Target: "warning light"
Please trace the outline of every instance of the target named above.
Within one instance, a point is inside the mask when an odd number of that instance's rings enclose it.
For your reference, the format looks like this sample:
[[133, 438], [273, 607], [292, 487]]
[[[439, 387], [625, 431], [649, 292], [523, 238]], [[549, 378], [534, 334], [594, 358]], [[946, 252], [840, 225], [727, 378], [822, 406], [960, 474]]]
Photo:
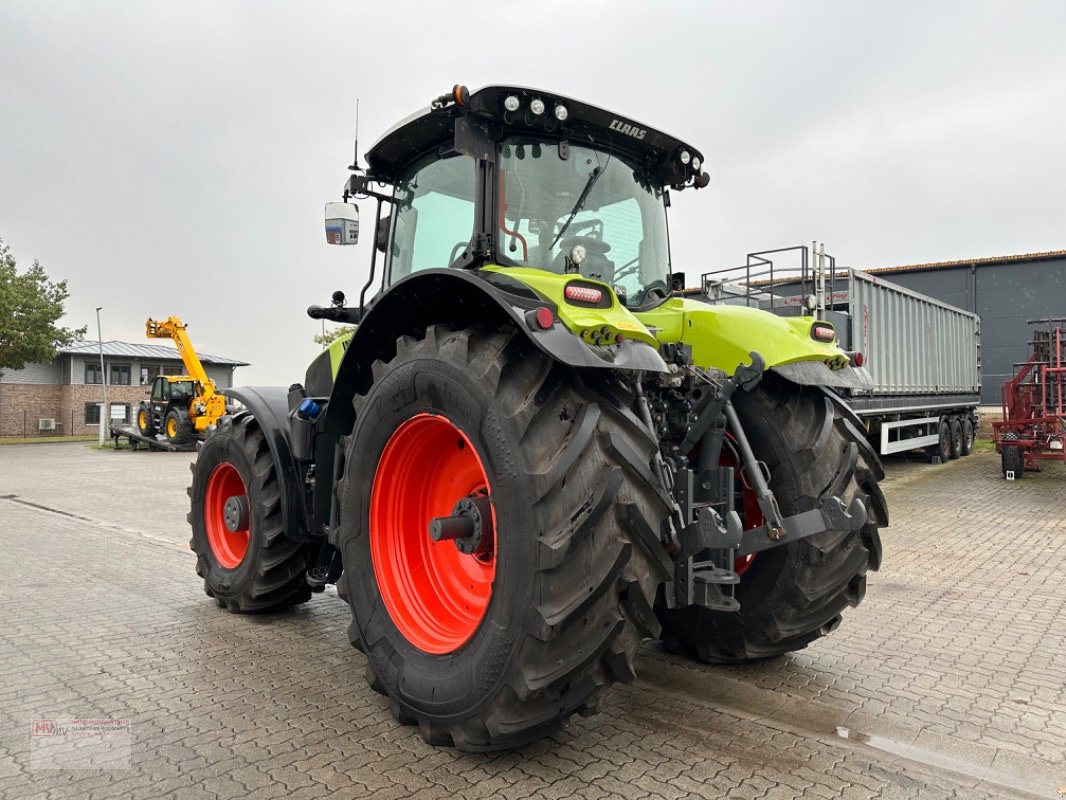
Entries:
[[597, 304], [601, 302], [603, 298], [603, 294], [602, 290], [592, 287], [570, 283], [564, 288], [564, 295], [567, 300], [575, 301], [585, 303]]

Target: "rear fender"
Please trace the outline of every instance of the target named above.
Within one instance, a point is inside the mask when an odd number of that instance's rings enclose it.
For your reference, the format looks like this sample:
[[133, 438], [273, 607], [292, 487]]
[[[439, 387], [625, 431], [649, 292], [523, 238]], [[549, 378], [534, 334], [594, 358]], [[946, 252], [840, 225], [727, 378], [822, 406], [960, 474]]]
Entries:
[[303, 495], [304, 482], [292, 454], [291, 432], [288, 416], [288, 389], [281, 387], [239, 387], [222, 390], [223, 394], [242, 403], [254, 417], [265, 437], [279, 481], [281, 509], [286, 538], [296, 541], [310, 541], [316, 538], [309, 534]]
[[[636, 339], [626, 339], [610, 348], [588, 345], [560, 322], [559, 307], [552, 300], [525, 283], [501, 271], [480, 270], [472, 272], [448, 269], [418, 272], [396, 283], [376, 299], [355, 331], [338, 367], [327, 410], [326, 435], [336, 440], [350, 432], [354, 424], [353, 400], [356, 394], [368, 391], [372, 381], [371, 366], [375, 360], [387, 361], [395, 356], [395, 341], [402, 335], [421, 337], [428, 325], [444, 323], [459, 329], [476, 325], [510, 325], [527, 337], [533, 345], [559, 362], [580, 368], [665, 372], [667, 367], [653, 345]], [[545, 331], [527, 320], [527, 316], [540, 307], [550, 307], [558, 322]]]
[[[748, 362], [750, 351], [758, 351], [768, 368], [797, 384], [852, 389], [870, 388], [873, 384], [866, 369], [852, 367], [848, 356], [835, 342], [816, 341], [811, 332], [816, 322], [812, 317], [783, 317], [758, 309], [742, 306], [714, 305], [682, 298], [674, 298], [654, 309], [635, 314], [645, 325], [654, 330], [659, 343], [682, 343], [691, 347], [693, 363], [699, 367], [718, 369], [731, 376], [739, 364]], [[828, 323], [818, 321], [817, 325], [833, 327]]]

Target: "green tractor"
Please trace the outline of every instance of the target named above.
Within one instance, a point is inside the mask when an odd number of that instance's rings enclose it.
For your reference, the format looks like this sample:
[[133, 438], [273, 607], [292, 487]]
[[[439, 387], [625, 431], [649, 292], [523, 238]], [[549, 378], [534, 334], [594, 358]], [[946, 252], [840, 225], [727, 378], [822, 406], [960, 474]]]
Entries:
[[798, 650], [837, 627], [843, 611], [863, 600], [867, 572], [881, 563], [879, 528], [887, 524], [881, 466], [860, 422], [833, 390], [863, 384], [865, 377], [826, 323], [810, 317], [783, 318], [745, 307], [712, 306], [677, 295], [684, 276], [672, 272], [666, 222], [672, 193], [708, 185], [698, 150], [647, 125], [551, 92], [496, 85], [472, 93], [460, 85], [384, 135], [352, 169], [341, 203], [327, 205], [327, 240], [349, 245], [358, 239], [357, 198], [377, 202], [370, 278], [355, 305], [336, 292], [331, 306], [308, 308], [309, 316], [356, 326], [312, 362], [301, 385], [226, 390], [244, 409], [224, 417], [200, 450], [190, 487], [192, 545], [207, 594], [232, 612], [273, 612], [300, 604], [332, 582], [351, 608], [350, 641], [366, 655], [368, 684], [387, 697], [396, 720], [418, 726], [426, 741], [474, 751], [512, 748], [560, 730], [574, 714], [590, 714], [607, 685], [634, 680], [641, 641], [659, 638], [667, 649], [713, 664], [751, 662]]

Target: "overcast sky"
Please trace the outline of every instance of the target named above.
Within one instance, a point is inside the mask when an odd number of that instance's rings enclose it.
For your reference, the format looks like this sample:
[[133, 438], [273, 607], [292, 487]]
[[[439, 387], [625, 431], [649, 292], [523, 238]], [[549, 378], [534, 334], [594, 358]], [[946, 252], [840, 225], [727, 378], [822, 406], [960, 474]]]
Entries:
[[369, 246], [329, 247], [322, 229], [322, 203], [338, 198], [351, 156], [357, 96], [364, 149], [389, 127], [459, 81], [475, 88], [496, 82], [536, 86], [598, 104], [676, 135], [702, 149], [712, 181], [706, 190], [675, 195], [671, 215], [674, 266], [695, 283], [702, 271], [738, 263], [752, 250], [823, 240], [841, 263], [866, 267], [1066, 249], [1066, 3], [804, 2], [385, 2], [0, 2], [0, 234], [24, 267], [38, 258], [54, 279], [69, 279], [68, 325], [95, 327], [94, 307], [103, 306], [103, 338], [142, 342], [145, 317], [179, 314], [201, 350], [253, 362], [237, 372], [238, 383], [288, 384], [301, 379], [321, 326], [303, 313], [339, 287], [355, 298], [369, 271]]

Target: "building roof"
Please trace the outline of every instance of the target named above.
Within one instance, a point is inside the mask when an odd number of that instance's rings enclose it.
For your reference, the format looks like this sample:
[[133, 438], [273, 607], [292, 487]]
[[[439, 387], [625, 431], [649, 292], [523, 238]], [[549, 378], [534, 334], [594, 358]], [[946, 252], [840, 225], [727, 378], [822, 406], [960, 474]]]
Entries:
[[[129, 343], [118, 341], [104, 341], [102, 345], [103, 355], [154, 360], [182, 360], [176, 348], [158, 344]], [[81, 341], [65, 347], [58, 348], [59, 354], [90, 355], [100, 355], [100, 344], [92, 341]], [[198, 351], [198, 356], [203, 363], [234, 366], [249, 366], [248, 362], [211, 355]]]
[[897, 272], [930, 270], [946, 268], [986, 265], [996, 265], [1030, 261], [1058, 260], [1066, 258], [1066, 250], [1042, 252], [957, 260], [887, 267], [863, 268], [864, 272], [879, 274]]

